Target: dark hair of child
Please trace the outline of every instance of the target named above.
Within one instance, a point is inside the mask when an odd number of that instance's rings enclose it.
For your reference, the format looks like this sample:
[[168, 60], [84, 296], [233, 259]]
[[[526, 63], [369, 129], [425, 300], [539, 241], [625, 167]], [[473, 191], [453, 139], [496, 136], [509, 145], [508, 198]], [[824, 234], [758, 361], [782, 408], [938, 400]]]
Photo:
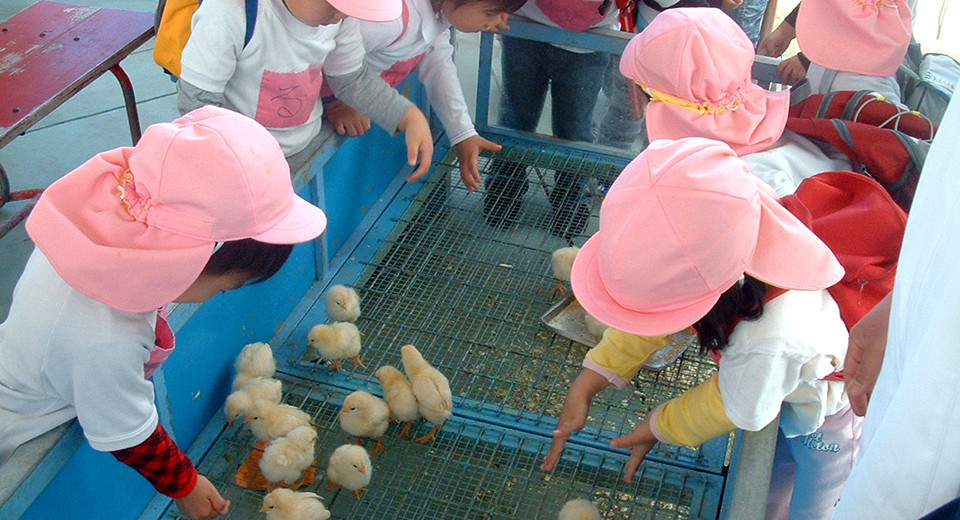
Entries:
[[269, 244], [250, 239], [242, 239], [223, 243], [222, 247], [213, 254], [202, 271], [203, 274], [212, 275], [226, 274], [235, 271], [241, 271], [251, 275], [250, 283], [257, 283], [267, 280], [279, 271], [286, 261], [293, 250], [293, 244]]
[[769, 285], [745, 274], [743, 283], [736, 283], [729, 289], [722, 294], [717, 302], [706, 315], [693, 325], [699, 339], [701, 353], [706, 353], [708, 349], [719, 353], [727, 344], [728, 336], [739, 321], [743, 319], [754, 320], [761, 317]]
[[[527, 0], [480, 0], [480, 1], [488, 6], [491, 10], [502, 11], [509, 13], [512, 13], [524, 5]], [[461, 7], [466, 4], [477, 2], [478, 0], [449, 0], [455, 9]]]

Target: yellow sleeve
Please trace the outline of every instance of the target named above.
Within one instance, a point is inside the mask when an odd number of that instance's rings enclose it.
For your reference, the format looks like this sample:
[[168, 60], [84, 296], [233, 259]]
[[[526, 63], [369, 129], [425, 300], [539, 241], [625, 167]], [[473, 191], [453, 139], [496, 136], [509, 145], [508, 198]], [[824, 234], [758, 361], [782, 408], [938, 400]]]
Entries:
[[586, 354], [584, 366], [602, 374], [613, 384], [618, 387], [622, 387], [626, 382], [634, 378], [652, 354], [669, 343], [670, 336], [648, 337], [635, 335], [616, 330], [612, 328], [607, 328], [600, 342]]
[[712, 377], [695, 387], [688, 390], [682, 395], [663, 404], [651, 413], [651, 426], [658, 439], [673, 445], [698, 446], [703, 443], [726, 434], [736, 429], [734, 423], [726, 416], [721, 392], [718, 383], [718, 373], [714, 373]]

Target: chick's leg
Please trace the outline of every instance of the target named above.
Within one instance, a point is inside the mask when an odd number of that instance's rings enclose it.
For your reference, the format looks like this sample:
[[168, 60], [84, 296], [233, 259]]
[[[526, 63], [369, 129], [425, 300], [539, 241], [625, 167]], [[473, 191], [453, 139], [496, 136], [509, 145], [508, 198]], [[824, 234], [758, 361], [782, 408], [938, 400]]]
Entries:
[[368, 368], [363, 364], [361, 360], [361, 356], [358, 354], [353, 361], [354, 366], [358, 365], [363, 368]]
[[356, 497], [357, 501], [361, 499], [361, 494], [362, 492], [366, 492], [369, 490], [366, 488], [360, 488], [350, 492]]
[[396, 436], [398, 438], [402, 438], [410, 435], [410, 431], [411, 427], [415, 420], [411, 420], [406, 422], [403, 427], [400, 431]]
[[386, 450], [381, 440], [381, 438], [377, 438], [374, 446], [372, 449], [373, 454], [376, 455], [377, 453], [384, 452], [384, 454]]
[[555, 297], [558, 293], [563, 294], [567, 293], [566, 292], [566, 288], [563, 282], [564, 281], [559, 281], [556, 286], [555, 285], [551, 293], [551, 299]]
[[329, 370], [332, 371], [336, 371], [340, 370], [341, 366], [341, 361], [339, 360], [334, 360], [330, 362], [329, 366]]
[[435, 438], [436, 434], [442, 426], [441, 424], [436, 424], [426, 435], [415, 440], [415, 442], [421, 443], [425, 443], [429, 442]]

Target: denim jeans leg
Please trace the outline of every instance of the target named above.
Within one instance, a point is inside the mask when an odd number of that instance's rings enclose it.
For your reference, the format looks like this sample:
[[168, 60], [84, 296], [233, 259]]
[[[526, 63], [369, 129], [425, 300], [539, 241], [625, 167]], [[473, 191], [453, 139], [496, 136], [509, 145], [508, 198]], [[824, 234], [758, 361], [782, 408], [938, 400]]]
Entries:
[[769, 0], [743, 0], [743, 3], [735, 10], [727, 12], [740, 26], [744, 31], [755, 47], [759, 43], [761, 23]]

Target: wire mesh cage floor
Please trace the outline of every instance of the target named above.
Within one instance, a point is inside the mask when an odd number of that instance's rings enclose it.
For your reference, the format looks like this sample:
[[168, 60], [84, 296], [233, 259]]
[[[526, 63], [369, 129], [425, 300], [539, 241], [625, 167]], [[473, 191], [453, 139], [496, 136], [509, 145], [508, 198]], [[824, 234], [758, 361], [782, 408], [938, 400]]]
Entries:
[[[630, 432], [653, 407], [700, 383], [715, 371], [715, 364], [692, 349], [660, 372], [642, 372], [625, 390], [607, 389], [594, 399], [587, 427], [572, 438], [557, 469], [549, 474], [539, 471], [568, 388], [578, 373], [588, 347], [555, 334], [541, 325], [540, 317], [556, 300], [549, 258], [553, 250], [571, 244], [581, 245], [597, 228], [599, 200], [626, 162], [620, 158], [510, 140], [494, 158], [481, 158], [481, 171], [496, 168], [494, 161], [509, 161], [525, 165], [527, 190], [515, 222], [503, 230], [488, 226], [483, 214], [483, 190], [471, 192], [463, 186], [453, 151], [435, 166], [431, 179], [413, 197], [398, 197], [390, 203], [404, 205], [375, 226], [381, 230], [366, 237], [358, 248], [372, 253], [350, 257], [351, 272], [360, 273], [348, 282], [361, 295], [362, 315], [356, 322], [363, 335], [363, 367], [347, 364], [335, 373], [307, 347], [307, 333], [314, 324], [328, 322], [321, 291], [312, 291], [301, 315], [291, 317], [274, 347], [289, 384], [286, 401], [311, 409], [321, 433], [320, 464], [334, 447], [349, 440], [336, 423], [336, 410], [344, 394], [360, 388], [382, 396], [374, 371], [381, 365], [400, 366], [400, 346], [411, 343], [449, 379], [454, 396], [454, 417], [444, 425], [437, 440], [425, 446], [405, 440], [390, 440], [387, 454], [377, 455], [370, 492], [359, 501], [344, 493], [327, 496], [334, 518], [554, 518], [566, 499], [582, 497], [596, 502], [606, 518], [715, 518], [718, 507], [728, 442], [722, 438], [695, 449], [658, 445], [648, 456], [639, 479], [632, 486], [622, 482], [622, 469], [628, 455], [608, 448], [610, 438]], [[225, 430], [199, 468], [233, 500], [238, 511], [259, 504], [263, 494], [241, 489], [232, 481], [238, 461], [249, 451], [252, 437], [236, 425]], [[577, 197], [565, 201], [592, 209], [584, 230], [571, 237], [558, 227], [550, 196], [560, 172], [575, 181]]]

